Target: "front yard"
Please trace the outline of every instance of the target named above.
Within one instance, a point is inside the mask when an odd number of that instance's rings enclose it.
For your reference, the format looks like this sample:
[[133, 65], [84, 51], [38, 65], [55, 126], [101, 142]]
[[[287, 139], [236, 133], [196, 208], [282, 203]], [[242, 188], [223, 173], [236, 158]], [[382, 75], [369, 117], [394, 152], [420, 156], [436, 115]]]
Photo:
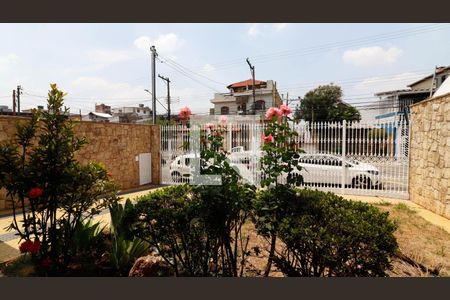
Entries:
[[[450, 276], [450, 233], [429, 222], [420, 216], [414, 208], [409, 205], [409, 202], [402, 203], [383, 201], [384, 202], [371, 204], [382, 210], [389, 212], [390, 218], [398, 224], [398, 228], [394, 234], [397, 239], [401, 253], [418, 264], [414, 265], [395, 256], [392, 260], [393, 269], [388, 271], [388, 275], [394, 277], [445, 276]], [[257, 234], [254, 226], [251, 222], [247, 222], [244, 227], [245, 234], [250, 236], [248, 249], [259, 247], [261, 251], [258, 256], [253, 252], [249, 257], [244, 276], [262, 276], [261, 270], [263, 270], [267, 260], [269, 244], [268, 241]], [[33, 276], [33, 265], [26, 259], [20, 258], [12, 261], [0, 263], [0, 271], [6, 276]], [[270, 276], [277, 277], [282, 277], [283, 275], [276, 267], [272, 267]], [[437, 275], [423, 270], [423, 266], [430, 271], [438, 271]], [[110, 221], [106, 218], [102, 218], [105, 223]], [[137, 195], [142, 196], [142, 192]], [[351, 196], [346, 197], [351, 199]]]

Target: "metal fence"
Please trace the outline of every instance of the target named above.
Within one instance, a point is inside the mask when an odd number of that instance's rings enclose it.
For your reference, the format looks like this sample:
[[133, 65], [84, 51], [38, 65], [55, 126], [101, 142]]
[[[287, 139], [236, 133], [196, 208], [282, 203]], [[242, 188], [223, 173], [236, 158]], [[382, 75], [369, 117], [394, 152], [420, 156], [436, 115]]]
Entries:
[[[301, 176], [303, 183], [300, 185], [308, 188], [345, 194], [350, 194], [394, 197], [408, 199], [408, 166], [409, 129], [406, 121], [364, 123], [363, 122], [302, 122], [290, 125], [298, 134], [294, 141], [296, 146], [305, 152], [297, 157], [302, 168], [296, 175]], [[228, 123], [226, 127], [224, 138], [224, 148], [228, 153], [231, 161], [242, 175], [258, 186], [262, 175], [258, 159], [261, 152], [261, 137], [265, 124], [250, 124]], [[189, 140], [191, 129], [181, 125], [161, 127], [161, 176], [163, 184], [176, 184], [189, 181], [192, 170], [190, 163], [192, 155], [189, 150]], [[279, 181], [286, 181], [286, 176], [282, 175]], [[207, 127], [203, 126], [199, 130], [208, 131]]]

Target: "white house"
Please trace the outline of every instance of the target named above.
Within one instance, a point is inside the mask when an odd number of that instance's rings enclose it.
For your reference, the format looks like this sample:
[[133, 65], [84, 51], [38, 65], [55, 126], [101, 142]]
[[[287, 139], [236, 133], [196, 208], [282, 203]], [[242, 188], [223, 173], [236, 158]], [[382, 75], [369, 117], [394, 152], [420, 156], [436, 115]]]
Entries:
[[229, 91], [228, 93], [216, 93], [211, 101], [214, 105], [214, 109], [211, 110], [211, 114], [220, 115], [236, 115], [259, 114], [264, 113], [267, 108], [281, 105], [282, 101], [276, 87], [276, 83], [272, 80], [263, 81], [259, 80], [255, 80], [255, 101], [253, 101], [253, 82], [252, 78], [247, 80], [238, 82], [228, 85], [227, 87]]

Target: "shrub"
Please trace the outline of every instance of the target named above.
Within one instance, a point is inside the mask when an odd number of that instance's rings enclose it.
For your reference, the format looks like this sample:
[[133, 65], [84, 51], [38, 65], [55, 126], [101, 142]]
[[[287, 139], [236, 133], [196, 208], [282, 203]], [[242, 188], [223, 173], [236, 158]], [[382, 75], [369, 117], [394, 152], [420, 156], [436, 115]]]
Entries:
[[276, 256], [275, 263], [287, 276], [386, 276], [385, 270], [390, 268], [390, 256], [394, 254], [397, 248], [397, 243], [393, 233], [397, 227], [388, 218], [388, 213], [380, 212], [377, 208], [364, 203], [348, 201], [334, 194], [308, 190], [299, 190], [290, 201], [284, 217], [279, 226], [279, 237], [285, 245], [284, 250]]
[[239, 201], [251, 202], [251, 198], [240, 195], [233, 204], [225, 195], [214, 194], [194, 186], [186, 185], [179, 185], [166, 188], [151, 193], [139, 199], [132, 210], [127, 211], [128, 226], [132, 228], [135, 235], [147, 241], [165, 261], [173, 267], [177, 276], [237, 276], [242, 275], [248, 240], [241, 237], [241, 228], [248, 214], [240, 212]]
[[[64, 271], [71, 259], [74, 240], [73, 238], [79, 222], [88, 219], [113, 202], [117, 200], [116, 187], [108, 178], [106, 169], [101, 164], [91, 163], [82, 167], [75, 159], [75, 154], [87, 141], [74, 136], [73, 123], [68, 118], [69, 110], [63, 106], [64, 93], [53, 83], [48, 94], [47, 110], [35, 113], [30, 121], [17, 127], [17, 131], [15, 143], [0, 145], [0, 188], [4, 186], [13, 205], [13, 223], [8, 228], [17, 232], [20, 237], [24, 241], [21, 248], [32, 255], [33, 262], [47, 273], [53, 274]], [[29, 212], [24, 208], [29, 201]]]
[[177, 276], [183, 273], [192, 276], [201, 275], [205, 276], [209, 273], [208, 271], [210, 259], [213, 255], [213, 241], [207, 239], [204, 224], [199, 217], [200, 212], [199, 209], [200, 204], [190, 185], [179, 185], [158, 190], [140, 198], [135, 205], [133, 210], [128, 210], [126, 218], [133, 229], [135, 235], [148, 242], [151, 246], [155, 248], [159, 255], [174, 268]]

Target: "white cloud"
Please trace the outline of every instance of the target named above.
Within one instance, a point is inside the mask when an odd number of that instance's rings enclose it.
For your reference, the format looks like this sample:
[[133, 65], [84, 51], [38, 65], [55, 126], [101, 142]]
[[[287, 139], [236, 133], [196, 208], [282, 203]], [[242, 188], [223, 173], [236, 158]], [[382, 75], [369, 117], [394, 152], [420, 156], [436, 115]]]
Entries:
[[216, 68], [212, 65], [207, 63], [207, 64], [204, 65], [202, 69], [205, 72], [211, 72], [215, 70]]
[[356, 50], [348, 50], [343, 54], [343, 58], [344, 62], [357, 66], [362, 67], [369, 67], [379, 65], [393, 64], [403, 52], [402, 50], [394, 46], [386, 49], [376, 46], [373, 47], [366, 47], [360, 48]]
[[277, 23], [273, 24], [273, 27], [277, 30], [282, 30], [286, 28], [288, 24], [286, 23]]
[[254, 23], [250, 23], [246, 25], [248, 26], [247, 33], [251, 38], [255, 38], [263, 35], [263, 33], [266, 34], [272, 34], [280, 31], [284, 29], [288, 26], [288, 23], [280, 23], [266, 24]]
[[250, 26], [247, 32], [248, 35], [252, 37], [255, 37], [261, 34], [260, 28], [260, 24], [254, 23], [252, 24], [250, 24]]
[[1, 56], [0, 57], [0, 69], [3, 68], [5, 68], [17, 63], [18, 63], [19, 59], [19, 58], [17, 55], [13, 54], [7, 54], [9, 55]]
[[86, 54], [88, 59], [96, 63], [105, 64], [111, 64], [115, 63], [132, 59], [133, 57], [130, 52], [126, 51], [117, 50], [113, 50], [95, 49], [97, 50], [88, 51]]
[[166, 34], [159, 35], [156, 39], [152, 39], [147, 36], [142, 36], [138, 38], [134, 41], [134, 45], [139, 49], [149, 52], [150, 50], [150, 46], [153, 45], [156, 47], [157, 52], [163, 55], [173, 56], [174, 54], [182, 48], [185, 43], [184, 39], [180, 39], [175, 33], [170, 33]]

